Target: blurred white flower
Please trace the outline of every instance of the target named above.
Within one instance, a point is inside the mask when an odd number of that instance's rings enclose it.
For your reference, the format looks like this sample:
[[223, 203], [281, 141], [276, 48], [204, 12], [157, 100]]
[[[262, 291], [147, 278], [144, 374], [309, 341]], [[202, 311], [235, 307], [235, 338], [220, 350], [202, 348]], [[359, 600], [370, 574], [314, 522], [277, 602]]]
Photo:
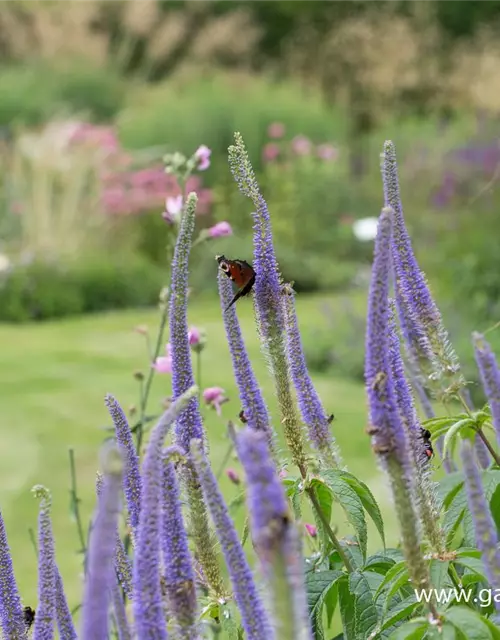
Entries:
[[8, 270], [11, 264], [11, 262], [8, 257], [4, 254], [0, 254], [0, 273]]
[[361, 241], [370, 241], [375, 239], [377, 234], [378, 222], [378, 218], [371, 217], [360, 219], [355, 221], [352, 226], [353, 232], [356, 238]]

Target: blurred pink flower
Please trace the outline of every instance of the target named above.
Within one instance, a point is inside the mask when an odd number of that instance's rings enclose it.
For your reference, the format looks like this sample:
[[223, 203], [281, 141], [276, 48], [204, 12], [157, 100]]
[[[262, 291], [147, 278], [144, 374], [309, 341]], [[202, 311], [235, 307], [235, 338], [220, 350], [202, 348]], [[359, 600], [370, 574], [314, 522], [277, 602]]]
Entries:
[[306, 137], [302, 135], [298, 135], [292, 139], [291, 144], [293, 152], [297, 155], [310, 155], [312, 148], [312, 144], [310, 140]]
[[171, 350], [170, 343], [167, 343], [166, 348], [166, 356], [158, 357], [155, 362], [151, 365], [158, 373], [163, 374], [168, 374], [172, 373], [172, 363]]
[[316, 147], [316, 153], [319, 158], [326, 161], [335, 160], [338, 158], [339, 154], [338, 149], [331, 144], [325, 143], [326, 144], [321, 144]]
[[278, 139], [283, 137], [285, 133], [285, 126], [283, 123], [275, 122], [270, 124], [267, 131], [269, 137], [271, 138]]
[[174, 222], [178, 220], [180, 216], [182, 210], [183, 204], [183, 198], [181, 194], [177, 196], [170, 196], [166, 198], [165, 205], [165, 210], [162, 215], [163, 219], [169, 222]]
[[305, 523], [305, 527], [310, 536], [314, 538], [315, 537], [317, 536], [317, 527], [311, 524]]
[[284, 468], [280, 470], [278, 476], [279, 474], [280, 479], [286, 478], [288, 474], [287, 470], [288, 469]]
[[127, 214], [130, 210], [130, 206], [127, 195], [127, 191], [121, 186], [116, 186], [112, 187], [109, 187], [104, 190], [102, 194], [102, 205], [106, 213], [113, 215], [114, 214]]
[[224, 396], [225, 390], [219, 387], [212, 387], [206, 388], [203, 392], [203, 398], [205, 401], [205, 403], [213, 407], [216, 411], [219, 416], [221, 415], [221, 410], [220, 408], [223, 403], [229, 400]]
[[215, 238], [218, 237], [228, 236], [232, 235], [232, 229], [229, 223], [224, 221], [218, 223], [211, 227], [207, 230], [209, 237]]
[[198, 147], [195, 153], [195, 156], [198, 161], [197, 170], [204, 170], [208, 169], [210, 165], [210, 161], [211, 151], [206, 145], [202, 145]]
[[188, 334], [189, 344], [191, 345], [195, 345], [199, 343], [200, 342], [201, 334], [198, 328], [197, 328], [193, 326], [189, 329]]
[[229, 479], [232, 483], [237, 485], [240, 484], [240, 479], [239, 475], [236, 470], [232, 468], [228, 468], [226, 471], [226, 474]]
[[270, 162], [276, 159], [280, 155], [280, 150], [279, 146], [275, 143], [267, 143], [263, 148], [262, 153], [262, 157], [265, 162]]

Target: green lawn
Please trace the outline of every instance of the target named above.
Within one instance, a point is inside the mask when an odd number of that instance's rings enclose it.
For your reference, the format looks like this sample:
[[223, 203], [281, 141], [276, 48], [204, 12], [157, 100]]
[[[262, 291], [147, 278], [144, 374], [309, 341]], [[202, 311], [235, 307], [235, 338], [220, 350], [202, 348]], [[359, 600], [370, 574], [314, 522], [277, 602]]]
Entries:
[[[4, 517], [13, 554], [16, 575], [27, 603], [36, 603], [36, 560], [29, 541], [28, 527], [36, 528], [37, 504], [30, 494], [30, 488], [38, 482], [47, 485], [53, 493], [53, 517], [58, 560], [72, 606], [78, 603], [81, 591], [81, 558], [74, 552], [78, 547], [75, 524], [70, 518], [68, 448], [75, 448], [82, 506], [85, 521], [90, 516], [94, 505], [94, 482], [100, 444], [105, 436], [102, 426], [110, 423], [102, 398], [108, 392], [114, 394], [126, 409], [138, 400], [138, 391], [133, 372], [148, 368], [144, 339], [132, 330], [138, 325], [148, 324], [152, 332], [156, 331], [158, 312], [152, 309], [90, 316], [52, 323], [0, 327], [0, 341], [2, 345], [2, 366], [0, 370], [1, 407], [0, 450], [0, 507]], [[370, 484], [389, 519], [389, 526], [393, 531], [393, 516], [384, 479], [377, 469], [365, 432], [366, 416], [365, 399], [362, 385], [348, 380], [330, 376], [314, 378], [327, 410], [335, 413], [333, 429], [349, 469]], [[215, 299], [192, 301], [189, 316], [190, 323], [206, 329], [209, 342], [203, 354], [202, 386], [222, 386], [231, 400], [224, 405], [221, 419], [211, 410], [203, 408], [210, 444], [210, 454], [217, 470], [228, 446], [224, 428], [228, 419], [236, 420], [240, 409], [218, 303]], [[261, 355], [253, 322], [252, 306], [247, 300], [237, 306], [252, 361], [274, 416], [276, 409], [272, 387], [266, 365]], [[325, 298], [299, 296], [297, 303], [301, 326], [319, 327], [323, 321], [319, 308]], [[156, 376], [149, 408], [156, 412], [161, 398], [171, 393], [170, 376]], [[343, 531], [347, 531], [344, 515], [334, 511], [334, 523]], [[236, 490], [224, 477], [223, 488], [229, 499], [236, 494]], [[381, 546], [371, 527], [371, 548]], [[329, 301], [341, 312], [332, 296]]]

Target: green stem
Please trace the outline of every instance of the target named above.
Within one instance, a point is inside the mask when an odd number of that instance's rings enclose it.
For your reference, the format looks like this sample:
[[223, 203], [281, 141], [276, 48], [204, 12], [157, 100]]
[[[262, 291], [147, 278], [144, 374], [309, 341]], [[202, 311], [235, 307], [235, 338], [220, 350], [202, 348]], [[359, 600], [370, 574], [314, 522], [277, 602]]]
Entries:
[[500, 458], [493, 448], [492, 447], [489, 441], [486, 437], [482, 429], [483, 428], [477, 428], [476, 431], [479, 436], [485, 445], [495, 462], [499, 467], [500, 465]]
[[71, 447], [69, 451], [71, 480], [70, 497], [71, 502], [70, 507], [74, 516], [76, 521], [78, 534], [81, 548], [79, 552], [86, 556], [86, 542], [82, 523], [79, 508], [80, 498], [78, 497], [77, 484], [76, 470], [74, 456], [74, 451]]
[[217, 480], [219, 480], [223, 472], [226, 465], [229, 460], [234, 448], [234, 444], [235, 443], [231, 442], [229, 447], [226, 452], [222, 461], [219, 469], [216, 475]]

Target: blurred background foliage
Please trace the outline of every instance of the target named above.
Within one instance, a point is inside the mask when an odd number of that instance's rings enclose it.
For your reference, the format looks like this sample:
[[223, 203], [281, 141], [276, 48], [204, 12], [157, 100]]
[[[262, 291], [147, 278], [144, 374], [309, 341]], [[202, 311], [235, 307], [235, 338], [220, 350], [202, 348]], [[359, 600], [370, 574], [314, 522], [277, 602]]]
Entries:
[[[193, 293], [216, 292], [214, 253], [251, 257], [251, 224], [249, 204], [238, 192], [227, 168], [227, 148], [236, 129], [243, 133], [272, 214], [276, 244], [284, 276], [302, 292], [327, 291], [345, 295], [346, 329], [334, 328], [337, 311], [325, 310], [326, 333], [306, 338], [311, 363], [321, 372], [332, 366], [357, 379], [362, 375], [362, 345], [358, 344], [364, 310], [348, 301], [366, 289], [373, 243], [358, 239], [352, 227], [358, 219], [377, 216], [382, 202], [378, 157], [385, 138], [394, 139], [398, 151], [405, 213], [418, 256], [435, 291], [458, 330], [495, 323], [500, 311], [500, 255], [497, 248], [500, 163], [500, 2], [388, 2], [233, 1], [191, 2], [146, 0], [108, 2], [89, 0], [85, 2], [10, 2], [0, 6], [0, 157], [0, 320], [14, 322], [156, 303], [159, 288], [167, 279], [166, 248], [172, 233], [160, 216], [166, 196], [179, 194], [179, 186], [162, 173], [162, 155], [177, 150], [190, 155], [200, 143], [212, 148], [211, 167], [188, 185], [200, 195], [199, 231], [223, 219], [231, 224], [234, 235], [195, 247], [191, 280]], [[344, 336], [335, 350], [326, 348], [332, 330]]]

